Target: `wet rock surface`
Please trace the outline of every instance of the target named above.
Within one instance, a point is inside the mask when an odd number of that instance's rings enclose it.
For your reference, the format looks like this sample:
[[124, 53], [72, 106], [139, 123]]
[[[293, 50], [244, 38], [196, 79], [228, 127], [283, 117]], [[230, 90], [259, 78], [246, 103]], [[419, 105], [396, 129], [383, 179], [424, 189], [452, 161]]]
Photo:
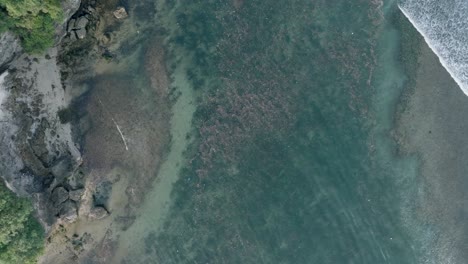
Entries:
[[75, 25], [75, 29], [84, 29], [88, 23], [89, 21], [87, 17], [86, 16], [83, 16], [79, 17], [76, 21]]
[[82, 28], [79, 29], [75, 31], [76, 35], [76, 36], [78, 39], [82, 39], [85, 38], [86, 34], [86, 29]]
[[98, 12], [95, 7], [96, 3], [95, 1], [82, 1], [81, 6], [73, 15], [71, 19], [68, 21], [66, 31], [69, 41], [73, 42], [77, 40], [82, 40], [88, 35], [88, 31], [95, 27], [95, 24], [99, 21]]
[[112, 190], [112, 183], [109, 181], [105, 181], [103, 182], [98, 184], [93, 195], [93, 202], [94, 206], [98, 206], [106, 208], [108, 208], [108, 203]]
[[[0, 161], [1, 159], [0, 170], [9, 188], [22, 196], [32, 196], [37, 209], [46, 210], [37, 213], [44, 216], [55, 210], [54, 206], [62, 203], [68, 199], [68, 192], [64, 187], [55, 188], [65, 182], [70, 170], [77, 166], [76, 160], [80, 156], [79, 152], [72, 143], [70, 129], [59, 124], [56, 117], [57, 108], [67, 104], [60, 86], [60, 77], [56, 63], [56, 49], [51, 50], [52, 54], [45, 54], [41, 56], [32, 56], [22, 53], [19, 39], [10, 32], [0, 34], [0, 72], [9, 69], [8, 76], [3, 85], [10, 97], [3, 104], [7, 119], [2, 121], [0, 128]], [[63, 0], [61, 4], [63, 11], [63, 21], [56, 26], [57, 35], [56, 42], [66, 33], [67, 21], [79, 8], [81, 0]], [[46, 228], [56, 220], [45, 216], [42, 221]], [[80, 25], [85, 25], [87, 21], [82, 21]]]
[[68, 23], [67, 30], [69, 37], [70, 40], [74, 41], [77, 39], [82, 39], [86, 37], [87, 32], [86, 28], [89, 22], [88, 15], [84, 15], [79, 17], [71, 19]]
[[81, 39], [85, 38], [87, 33], [86, 26], [88, 25], [89, 21], [89, 20], [86, 15], [79, 17], [75, 19], [71, 19], [68, 24], [67, 29], [67, 31], [70, 35], [70, 39], [72, 40], [76, 40], [76, 38]]
[[80, 6], [81, 2], [81, 0], [65, 0], [61, 1], [61, 3], [62, 8], [63, 12], [63, 17], [62, 24], [57, 26], [57, 36], [56, 40], [58, 44], [61, 40], [67, 33], [68, 28], [68, 24], [67, 22], [74, 13], [76, 13]]
[[69, 199], [75, 201], [75, 202], [79, 202], [81, 199], [84, 193], [84, 189], [80, 189], [78, 190], [74, 190], [69, 192]]
[[67, 32], [71, 32], [71, 31], [76, 29], [75, 26], [76, 19], [73, 19], [73, 18], [69, 20], [67, 26]]
[[69, 200], [65, 202], [60, 208], [59, 216], [66, 221], [70, 221], [69, 222], [76, 220], [76, 219], [78, 216], [77, 206], [75, 202]]
[[50, 169], [51, 174], [54, 176], [57, 181], [58, 182], [62, 182], [66, 179], [73, 167], [72, 165], [72, 161], [69, 159], [63, 158], [65, 159], [60, 160], [53, 165]]
[[62, 7], [64, 14], [64, 25], [66, 21], [77, 11], [80, 6], [81, 0], [63, 0], [62, 2], [61, 0]]
[[92, 208], [89, 213], [88, 216], [89, 219], [94, 220], [99, 220], [104, 218], [109, 215], [108, 211], [103, 207], [99, 206], [95, 206], [97, 207]]
[[40, 193], [46, 191], [53, 179], [50, 175], [44, 176], [40, 176], [36, 174], [35, 174], [26, 168], [24, 168], [19, 172], [18, 177], [16, 177], [11, 181], [15, 181], [15, 185], [20, 185], [23, 187], [23, 191], [29, 194]]
[[63, 187], [59, 187], [55, 189], [54, 189], [52, 193], [51, 198], [55, 206], [59, 206], [67, 200], [69, 199], [69, 195], [68, 191], [64, 188]]
[[0, 33], [0, 73], [4, 71], [12, 60], [21, 53], [22, 48], [21, 48], [19, 39], [10, 32], [6, 32], [4, 33]]

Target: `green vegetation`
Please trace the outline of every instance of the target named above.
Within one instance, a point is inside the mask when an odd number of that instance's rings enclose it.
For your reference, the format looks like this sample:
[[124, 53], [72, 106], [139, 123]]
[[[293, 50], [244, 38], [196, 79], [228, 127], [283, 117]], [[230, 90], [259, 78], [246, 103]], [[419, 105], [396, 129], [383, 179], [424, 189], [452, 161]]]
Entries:
[[29, 200], [17, 197], [1, 183], [0, 186], [0, 263], [36, 263], [36, 259], [38, 255], [42, 250], [44, 233], [41, 226], [32, 214], [33, 210]]
[[21, 38], [25, 51], [31, 53], [38, 53], [42, 52], [48, 47], [52, 46], [54, 39], [54, 23], [62, 18], [62, 11], [59, 0], [0, 0], [0, 32], [10, 30], [15, 33]]

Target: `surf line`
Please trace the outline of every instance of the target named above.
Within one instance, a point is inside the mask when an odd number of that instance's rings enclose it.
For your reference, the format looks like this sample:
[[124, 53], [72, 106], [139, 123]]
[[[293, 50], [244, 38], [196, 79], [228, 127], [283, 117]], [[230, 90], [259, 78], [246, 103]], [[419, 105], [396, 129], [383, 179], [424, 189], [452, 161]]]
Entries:
[[127, 144], [126, 139], [123, 134], [121, 128], [120, 130], [120, 126], [117, 123], [113, 117], [113, 116], [106, 108], [102, 102], [100, 98], [98, 98], [98, 100], [102, 107], [104, 111], [108, 113], [110, 115], [111, 119], [119, 133], [124, 144], [126, 151], [130, 150], [129, 149]]
[[[466, 63], [462, 65], [453, 65], [453, 63], [450, 63], [450, 55], [454, 52], [448, 52], [451, 54], [445, 56], [447, 48], [437, 39], [431, 39], [430, 34], [434, 32], [429, 32], [423, 28], [423, 26], [418, 22], [418, 18], [414, 18], [407, 10], [405, 7], [398, 3], [398, 7], [404, 15], [423, 38], [425, 42], [432, 51], [438, 58], [441, 64], [458, 86], [463, 92], [468, 97], [468, 87], [466, 83], [467, 79], [463, 79], [465, 71], [462, 71], [468, 67]], [[427, 21], [422, 21], [423, 25]], [[466, 58], [466, 55], [461, 57]]]

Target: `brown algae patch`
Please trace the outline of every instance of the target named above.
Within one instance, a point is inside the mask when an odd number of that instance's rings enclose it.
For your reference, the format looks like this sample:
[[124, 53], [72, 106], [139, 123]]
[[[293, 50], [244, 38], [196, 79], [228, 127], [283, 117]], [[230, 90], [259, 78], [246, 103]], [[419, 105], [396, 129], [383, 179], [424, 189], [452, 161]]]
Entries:
[[[152, 184], [169, 148], [170, 132], [171, 105], [168, 94], [168, 77], [165, 68], [165, 60], [163, 47], [159, 45], [152, 45], [145, 52], [145, 71], [139, 72], [130, 66], [126, 69], [119, 63], [109, 66], [92, 80], [92, 87], [86, 109], [87, 115], [81, 119], [89, 128], [86, 133], [83, 149], [83, 165], [88, 172], [78, 220], [74, 223], [60, 225], [50, 234], [48, 248], [43, 263], [63, 263], [71, 258], [82, 261], [88, 260], [100, 263], [108, 263], [108, 257], [114, 255], [115, 246], [120, 232], [130, 227], [136, 218], [138, 210], [148, 189]], [[107, 183], [110, 188], [105, 195], [106, 203], [96, 207], [96, 189]], [[101, 218], [95, 215], [94, 210], [102, 207], [110, 214]]]

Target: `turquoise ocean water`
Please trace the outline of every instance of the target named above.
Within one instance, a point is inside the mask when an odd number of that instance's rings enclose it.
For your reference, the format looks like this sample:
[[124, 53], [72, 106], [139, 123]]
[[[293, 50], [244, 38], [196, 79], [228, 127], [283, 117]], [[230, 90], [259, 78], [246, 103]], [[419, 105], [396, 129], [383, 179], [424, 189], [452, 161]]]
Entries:
[[[176, 122], [189, 122], [190, 126], [181, 126], [180, 131], [188, 132], [178, 137], [173, 135], [173, 141], [187, 140], [187, 146], [172, 142], [183, 153], [176, 171], [163, 167], [162, 174], [177, 173], [176, 178], [166, 181], [163, 174], [161, 182], [170, 186], [169, 205], [160, 225], [153, 220], [160, 211], [148, 209], [132, 228], [143, 231], [144, 237], [127, 235], [128, 244], [143, 242], [138, 250], [129, 249], [124, 263], [418, 263], [423, 253], [423, 230], [415, 228], [417, 223], [412, 220], [412, 202], [418, 163], [414, 157], [398, 155], [397, 146], [391, 135], [399, 97], [408, 79], [400, 63], [401, 33], [393, 21], [401, 19], [395, 1], [361, 0], [284, 0], [221, 0], [199, 1], [167, 0], [148, 5], [130, 2], [129, 6], [140, 6], [141, 20], [154, 18], [154, 29], [144, 34], [161, 34], [168, 53], [168, 68], [172, 73], [172, 86], [183, 90], [181, 98], [192, 105], [188, 109], [176, 104], [173, 109]], [[147, 197], [144, 208], [156, 208], [158, 193]], [[189, 119], [178, 118], [188, 110]], [[155, 12], [143, 12], [148, 8], [155, 8]]]

